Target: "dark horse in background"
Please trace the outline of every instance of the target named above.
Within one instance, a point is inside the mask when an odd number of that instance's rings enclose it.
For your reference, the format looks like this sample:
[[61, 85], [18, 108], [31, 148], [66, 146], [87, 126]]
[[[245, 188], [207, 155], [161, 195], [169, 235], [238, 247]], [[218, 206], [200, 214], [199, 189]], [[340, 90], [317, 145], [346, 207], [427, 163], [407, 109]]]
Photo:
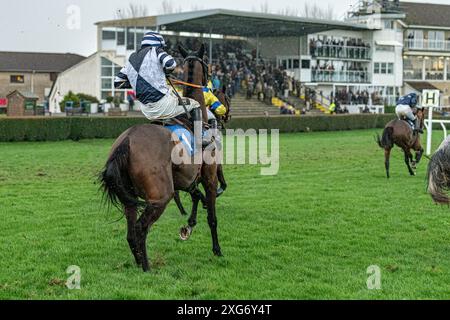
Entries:
[[[151, 227], [161, 216], [174, 195], [175, 191], [182, 191], [196, 194], [198, 189], [198, 183], [202, 184], [206, 194], [206, 200], [208, 215], [208, 221], [212, 236], [213, 252], [216, 256], [222, 256], [217, 233], [216, 202], [216, 196], [218, 184], [217, 171], [217, 164], [187, 164], [175, 165], [172, 161], [172, 151], [179, 141], [173, 141], [171, 132], [162, 126], [154, 124], [146, 124], [133, 127], [124, 132], [115, 142], [100, 178], [105, 195], [112, 204], [124, 210], [128, 227], [127, 239], [137, 264], [142, 266], [144, 271], [148, 271], [150, 267], [147, 254], [146, 241], [148, 233]], [[207, 67], [201, 58], [206, 50], [203, 44], [199, 51], [192, 54], [185, 54], [184, 67], [185, 81], [200, 86], [206, 85]], [[206, 112], [202, 89], [191, 88], [186, 90], [187, 96], [199, 101], [205, 116]]]
[[[226, 124], [228, 123], [231, 118], [231, 105], [230, 100], [226, 93], [226, 88], [225, 86], [220, 90], [216, 90], [213, 92], [214, 94], [226, 109], [226, 114], [217, 119], [219, 125], [219, 129], [224, 129]], [[206, 198], [201, 192], [197, 192], [197, 195], [190, 195], [193, 202], [193, 205], [191, 213], [190, 224], [187, 228], [191, 228], [191, 232], [196, 223], [196, 218], [197, 214], [198, 204], [195, 199], [199, 196], [205, 210], [207, 207], [206, 202]], [[220, 186], [217, 192], [217, 197], [220, 197], [226, 190], [228, 186], [224, 176], [223, 168], [222, 164], [219, 164], [217, 173]], [[174, 197], [176, 204], [182, 215], [188, 215], [182, 203], [179, 192], [176, 190]], [[180, 235], [183, 240], [187, 240], [190, 235], [189, 233], [186, 233], [187, 229], [182, 229]]]
[[[377, 143], [385, 152], [385, 166], [387, 177], [388, 179], [390, 176], [390, 157], [392, 148], [396, 145], [402, 149], [404, 153], [404, 159], [410, 175], [414, 176], [416, 168], [422, 157], [424, 150], [421, 144], [420, 138], [420, 134], [414, 131], [406, 120], [394, 119], [386, 125], [381, 138], [377, 134]], [[424, 108], [418, 108], [416, 115], [419, 119], [420, 127], [422, 130], [424, 126]], [[415, 160], [413, 160], [413, 156], [410, 150], [414, 150], [416, 154]]]

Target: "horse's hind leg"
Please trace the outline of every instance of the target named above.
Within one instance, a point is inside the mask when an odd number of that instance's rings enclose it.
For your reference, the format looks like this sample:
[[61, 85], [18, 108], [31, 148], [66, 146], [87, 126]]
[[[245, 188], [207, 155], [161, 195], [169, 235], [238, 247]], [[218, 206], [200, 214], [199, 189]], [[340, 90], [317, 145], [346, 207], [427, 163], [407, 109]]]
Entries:
[[388, 180], [390, 177], [390, 156], [391, 150], [392, 149], [388, 148], [386, 149], [385, 150], [385, 165], [386, 173]]
[[137, 264], [141, 266], [141, 259], [138, 252], [137, 241], [136, 229], [137, 213], [137, 208], [135, 207], [129, 207], [125, 208], [125, 214], [126, 216], [128, 229], [127, 236], [128, 243]]
[[150, 268], [148, 258], [146, 245], [146, 241], [148, 233], [151, 227], [160, 217], [164, 211], [168, 202], [161, 205], [156, 205], [148, 204], [145, 209], [143, 213], [137, 222], [136, 227], [138, 235], [138, 239], [137, 243], [138, 247], [138, 254], [140, 258], [142, 267], [144, 272], [148, 272]]

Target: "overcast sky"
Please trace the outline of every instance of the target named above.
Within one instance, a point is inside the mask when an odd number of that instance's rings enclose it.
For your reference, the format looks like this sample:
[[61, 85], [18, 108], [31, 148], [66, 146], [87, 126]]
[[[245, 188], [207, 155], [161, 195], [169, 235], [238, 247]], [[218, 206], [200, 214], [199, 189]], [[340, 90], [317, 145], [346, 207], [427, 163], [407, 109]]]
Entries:
[[[143, 4], [147, 6], [150, 15], [162, 13], [162, 0], [16, 0], [12, 1], [0, 0], [0, 33], [1, 45], [0, 50], [22, 51], [57, 52], [70, 52], [88, 55], [96, 51], [96, 30], [94, 23], [99, 21], [113, 19], [117, 9], [127, 7], [129, 3]], [[311, 4], [315, 3], [326, 8], [329, 4], [335, 11], [336, 19], [342, 18], [349, 7], [358, 2], [354, 0], [225, 0], [170, 0], [175, 8], [180, 8], [184, 11], [190, 11], [194, 8], [208, 9], [215, 8], [223, 8], [249, 11], [254, 9], [259, 10], [262, 4], [267, 3], [271, 11], [275, 12], [288, 8], [295, 8], [301, 12], [306, 1]], [[71, 19], [74, 7], [79, 8], [81, 20], [78, 29], [76, 20]], [[433, 0], [434, 3], [450, 4], [450, 0]]]

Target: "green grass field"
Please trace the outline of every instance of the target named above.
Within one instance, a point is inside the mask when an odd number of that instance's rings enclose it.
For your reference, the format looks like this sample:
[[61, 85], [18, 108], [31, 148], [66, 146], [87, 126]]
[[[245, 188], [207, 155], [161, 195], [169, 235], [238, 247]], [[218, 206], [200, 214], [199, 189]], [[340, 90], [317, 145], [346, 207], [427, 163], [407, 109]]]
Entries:
[[[145, 274], [135, 266], [126, 241], [126, 224], [118, 211], [108, 212], [102, 207], [94, 180], [106, 159], [112, 140], [93, 140], [74, 142], [0, 144], [0, 299], [309, 299], [450, 299], [450, 208], [435, 206], [425, 191], [426, 158], [419, 166], [417, 177], [409, 177], [398, 148], [393, 155], [390, 182], [385, 177], [382, 151], [377, 147], [373, 138], [375, 130], [361, 131], [281, 135], [281, 168], [278, 176], [262, 177], [258, 166], [226, 166], [225, 171], [230, 187], [218, 204], [219, 233], [224, 259], [212, 256], [210, 235], [204, 210], [199, 213], [199, 224], [190, 241], [182, 243], [178, 236], [179, 228], [187, 222], [172, 204], [150, 232], [148, 243], [152, 272]], [[78, 265], [82, 271], [81, 290], [68, 290], [65, 286], [66, 270], [69, 265]], [[367, 290], [367, 269], [370, 265], [379, 265], [382, 273], [382, 290]], [[434, 137], [436, 142], [443, 136], [437, 132]]]

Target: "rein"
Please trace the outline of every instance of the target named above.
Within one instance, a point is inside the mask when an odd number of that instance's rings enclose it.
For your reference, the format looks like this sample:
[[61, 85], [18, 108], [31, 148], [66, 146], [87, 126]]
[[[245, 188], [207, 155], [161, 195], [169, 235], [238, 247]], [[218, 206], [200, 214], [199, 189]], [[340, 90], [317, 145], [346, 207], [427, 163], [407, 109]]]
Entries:
[[172, 78], [169, 79], [173, 82], [173, 83], [183, 85], [194, 88], [202, 89], [205, 87], [200, 85], [199, 85], [186, 82]]

